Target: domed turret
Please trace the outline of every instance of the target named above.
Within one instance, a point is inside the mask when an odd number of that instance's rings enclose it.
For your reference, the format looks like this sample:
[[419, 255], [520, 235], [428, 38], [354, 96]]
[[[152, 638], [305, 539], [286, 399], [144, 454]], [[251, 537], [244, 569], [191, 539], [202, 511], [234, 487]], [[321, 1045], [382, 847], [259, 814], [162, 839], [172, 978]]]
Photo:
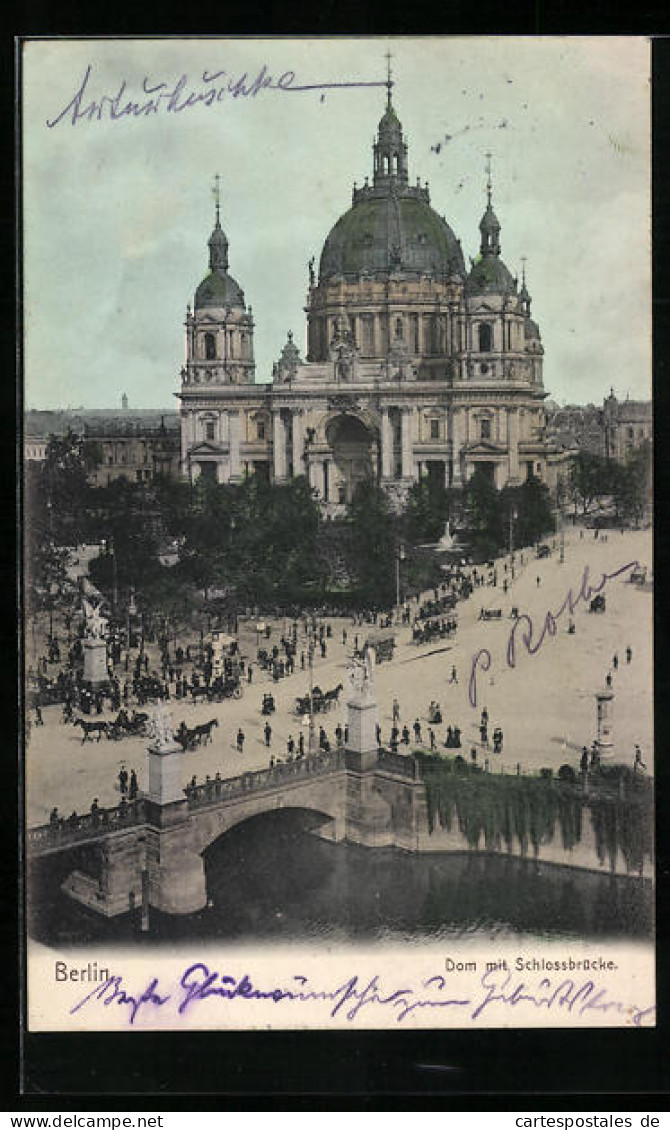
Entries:
[[210, 274], [199, 285], [195, 294], [195, 308], [199, 309], [208, 306], [245, 308], [244, 294], [238, 283], [228, 272], [228, 241], [220, 223], [220, 206], [217, 194], [215, 227], [208, 241]]
[[471, 271], [466, 281], [465, 291], [468, 296], [483, 294], [508, 295], [516, 292], [517, 283], [500, 257], [501, 248], [499, 239], [501, 227], [492, 207], [492, 191], [489, 153], [487, 190], [487, 206], [479, 225], [481, 235], [480, 256], [473, 262]]

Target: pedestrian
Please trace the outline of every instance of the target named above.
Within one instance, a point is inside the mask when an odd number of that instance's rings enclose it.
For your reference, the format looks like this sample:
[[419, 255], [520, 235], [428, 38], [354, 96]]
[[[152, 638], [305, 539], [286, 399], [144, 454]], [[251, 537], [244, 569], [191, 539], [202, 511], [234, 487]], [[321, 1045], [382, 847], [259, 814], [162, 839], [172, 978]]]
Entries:
[[434, 730], [431, 728], [429, 728], [429, 734], [430, 748], [431, 752], [434, 752], [436, 748], [436, 742]]
[[612, 684], [612, 674], [608, 673], [606, 677], [606, 685], [608, 689], [611, 688]]
[[251, 684], [253, 679], [253, 666], [250, 662], [247, 669], [247, 678], [248, 684]]
[[400, 706], [397, 698], [394, 698], [392, 708], [392, 719], [394, 723], [398, 722], [400, 719]]
[[91, 815], [93, 819], [93, 822], [97, 824], [98, 820], [99, 806], [98, 799], [99, 798], [95, 797], [91, 805], [90, 810]]
[[587, 747], [583, 745], [580, 761], [580, 772], [582, 777], [586, 777], [588, 772], [589, 762], [589, 756]]
[[480, 739], [482, 744], [486, 746], [488, 743], [487, 730], [487, 726], [484, 722], [480, 726]]
[[36, 702], [35, 707], [36, 721], [36, 725], [43, 726], [44, 724], [41, 708], [39, 702]]
[[269, 722], [270, 721], [266, 721], [264, 728], [264, 734], [266, 747], [270, 747], [272, 734], [272, 728]]
[[453, 730], [453, 744], [454, 748], [461, 748], [461, 731], [459, 727], [455, 726]]
[[476, 747], [472, 746], [470, 754], [472, 764], [476, 764], [477, 760], [477, 751]]
[[541, 583], [541, 579], [540, 576], [537, 576], [536, 579], [536, 583], [537, 587], [539, 587]]
[[413, 725], [414, 738], [416, 743], [421, 743], [421, 726], [418, 718]]
[[402, 741], [404, 745], [409, 745], [410, 739], [410, 732], [406, 724], [402, 730]]
[[136, 772], [133, 767], [130, 776], [129, 799], [133, 800], [137, 797], [138, 791], [138, 781], [137, 777]]
[[451, 684], [458, 684], [457, 671], [456, 667], [452, 664], [451, 674], [449, 682]]
[[629, 665], [632, 659], [632, 650], [630, 646], [626, 646], [626, 661]]
[[636, 744], [635, 747], [634, 772], [638, 772], [640, 770], [646, 770], [646, 766], [642, 759], [642, 753], [639, 745]]
[[301, 730], [298, 739], [298, 757], [301, 758], [304, 756], [304, 735]]
[[305, 671], [305, 655], [304, 651], [301, 651], [300, 658], [300, 662], [301, 670]]
[[50, 826], [55, 829], [59, 823], [59, 819], [58, 808], [54, 807], [50, 813]]
[[291, 734], [289, 736], [287, 743], [287, 749], [288, 759], [292, 760], [295, 748], [295, 743]]
[[481, 713], [481, 725], [487, 725], [489, 718], [488, 711], [485, 705]]
[[122, 795], [126, 793], [128, 788], [128, 772], [123, 764], [118, 775], [119, 788]]
[[376, 738], [377, 746], [380, 747], [382, 743], [381, 742], [381, 727], [379, 723], [376, 723]]
[[347, 632], [345, 627], [342, 632], [342, 642], [346, 647], [347, 639]]
[[243, 754], [243, 749], [244, 745], [245, 737], [243, 730], [239, 727], [237, 735], [237, 749], [240, 754]]
[[618, 669], [618, 655], [619, 654], [615, 653], [612, 660], [612, 665], [615, 671]]

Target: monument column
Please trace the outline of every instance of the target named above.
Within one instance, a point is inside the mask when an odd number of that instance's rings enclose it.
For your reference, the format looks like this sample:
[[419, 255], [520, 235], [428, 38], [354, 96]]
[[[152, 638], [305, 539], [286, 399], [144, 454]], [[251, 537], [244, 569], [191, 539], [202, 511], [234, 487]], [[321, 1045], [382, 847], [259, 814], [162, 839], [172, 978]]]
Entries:
[[154, 708], [152, 720], [153, 740], [147, 751], [145, 805], [148, 825], [146, 859], [149, 904], [165, 913], [176, 914], [192, 914], [202, 909], [207, 903], [206, 885], [203, 859], [193, 842], [193, 832], [183, 785], [188, 773], [184, 751], [173, 739], [171, 719], [163, 703]]

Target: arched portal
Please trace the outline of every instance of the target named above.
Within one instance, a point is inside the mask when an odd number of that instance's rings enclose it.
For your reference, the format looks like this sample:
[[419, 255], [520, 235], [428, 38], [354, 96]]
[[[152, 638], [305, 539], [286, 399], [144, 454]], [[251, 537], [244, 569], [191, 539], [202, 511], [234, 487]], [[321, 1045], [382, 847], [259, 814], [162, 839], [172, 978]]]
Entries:
[[350, 504], [357, 486], [361, 483], [378, 479], [378, 441], [375, 431], [356, 416], [348, 414], [336, 416], [328, 425], [326, 431], [326, 437], [332, 453], [334, 476], [332, 494], [335, 501]]

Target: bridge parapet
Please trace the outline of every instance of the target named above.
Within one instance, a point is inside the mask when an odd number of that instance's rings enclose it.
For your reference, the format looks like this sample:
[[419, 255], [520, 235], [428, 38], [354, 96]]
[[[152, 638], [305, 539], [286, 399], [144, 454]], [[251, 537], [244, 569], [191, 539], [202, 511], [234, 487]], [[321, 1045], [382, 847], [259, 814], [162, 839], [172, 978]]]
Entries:
[[246, 772], [233, 778], [216, 779], [194, 786], [187, 786], [186, 793], [189, 809], [193, 809], [238, 797], [269, 790], [276, 790], [278, 786], [305, 781], [315, 776], [321, 776], [339, 771], [346, 767], [344, 748], [275, 765], [271, 768]]
[[27, 854], [40, 854], [55, 850], [61, 850], [77, 843], [106, 837], [146, 823], [146, 814], [144, 802], [140, 799], [129, 803], [110, 808], [101, 808], [95, 813], [89, 813], [61, 819], [56, 823], [29, 828], [26, 835]]

